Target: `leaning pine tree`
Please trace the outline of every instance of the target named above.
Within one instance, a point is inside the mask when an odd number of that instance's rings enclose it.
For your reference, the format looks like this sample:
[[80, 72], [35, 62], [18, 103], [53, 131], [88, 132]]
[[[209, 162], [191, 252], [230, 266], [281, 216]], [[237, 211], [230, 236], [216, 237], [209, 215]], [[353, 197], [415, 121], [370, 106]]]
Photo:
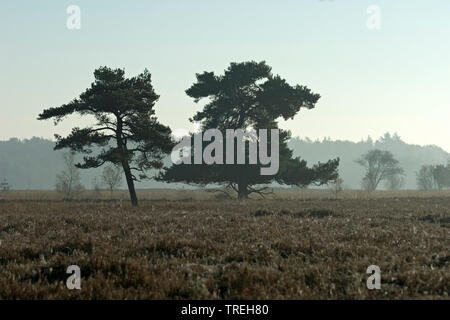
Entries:
[[[291, 119], [298, 113], [301, 108], [313, 109], [320, 96], [304, 86], [291, 86], [281, 77], [272, 75], [271, 68], [264, 62], [231, 63], [224, 75], [217, 76], [212, 72], [206, 72], [196, 75], [197, 81], [185, 92], [197, 102], [204, 98], [210, 99], [202, 110], [198, 112], [190, 121], [200, 122], [202, 131], [209, 129], [219, 129], [226, 141], [226, 129], [241, 129], [247, 132], [256, 132], [260, 129], [278, 129], [278, 118]], [[245, 199], [252, 193], [263, 195], [267, 192], [267, 184], [274, 182], [286, 185], [306, 186], [312, 184], [322, 185], [337, 178], [338, 159], [331, 160], [308, 167], [306, 161], [299, 158], [294, 158], [292, 152], [287, 145], [290, 135], [289, 131], [279, 130], [279, 171], [273, 175], [260, 175], [261, 163], [251, 164], [247, 161], [243, 164], [216, 164], [193, 164], [185, 163], [173, 165], [167, 169], [159, 176], [160, 180], [168, 182], [181, 182], [203, 186], [210, 184], [221, 185], [236, 192], [239, 199]], [[248, 161], [249, 155], [247, 147], [245, 156]], [[228, 151], [224, 147], [223, 154]], [[233, 152], [235, 159], [237, 152]]]
[[163, 165], [163, 159], [171, 150], [173, 146], [170, 128], [159, 123], [155, 116], [154, 106], [159, 97], [154, 91], [151, 81], [151, 76], [147, 69], [136, 77], [124, 78], [124, 70], [101, 67], [94, 71], [95, 81], [76, 99], [59, 107], [46, 109], [39, 115], [38, 120], [54, 119], [55, 125], [68, 115], [77, 114], [84, 116], [92, 116], [97, 120], [94, 125], [84, 128], [75, 127], [67, 137], [55, 136], [57, 140], [55, 150], [67, 148], [85, 155], [82, 163], [75, 164], [79, 168], [86, 169], [99, 167], [108, 162], [122, 167], [124, 172], [130, 195], [132, 205], [136, 206], [138, 202], [135, 189], [134, 182], [143, 179], [149, 178], [147, 171], [153, 169], [161, 169]]

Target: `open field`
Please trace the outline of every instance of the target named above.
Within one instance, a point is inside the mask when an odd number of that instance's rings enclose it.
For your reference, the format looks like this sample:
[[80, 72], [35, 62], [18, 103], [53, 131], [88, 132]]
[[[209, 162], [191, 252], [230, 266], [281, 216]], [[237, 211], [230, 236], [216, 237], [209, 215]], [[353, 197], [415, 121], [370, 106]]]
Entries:
[[[205, 189], [149, 189], [141, 190], [137, 189], [138, 199], [146, 201], [160, 201], [167, 200], [172, 201], [215, 200], [223, 198], [223, 194], [219, 192], [211, 192], [217, 189], [206, 189], [210, 191], [205, 193]], [[428, 191], [410, 190], [388, 191], [376, 190], [378, 191], [370, 193], [360, 190], [342, 190], [337, 197], [339, 199], [350, 199], [357, 200], [361, 199], [398, 198], [441, 198], [450, 197], [450, 190], [434, 190]], [[277, 188], [271, 189], [274, 193], [266, 195], [266, 199], [277, 200], [325, 200], [336, 199], [336, 197], [330, 190], [322, 189]], [[0, 201], [63, 201], [63, 196], [55, 191], [35, 190], [14, 190], [16, 191], [0, 192]], [[127, 190], [119, 190], [111, 192], [102, 190], [98, 192], [87, 190], [73, 196], [74, 202], [104, 201], [129, 202], [129, 194]], [[250, 197], [256, 200], [261, 200], [260, 196], [254, 194]]]
[[[450, 192], [435, 193], [405, 192], [394, 193], [380, 192], [370, 195], [358, 192], [344, 192], [339, 199], [330, 199], [329, 191], [287, 190], [263, 200], [257, 198], [245, 201], [218, 200], [213, 193], [197, 191], [141, 191], [139, 197], [145, 199], [138, 208], [132, 208], [127, 201], [107, 201], [110, 193], [81, 195], [78, 201], [62, 202], [54, 192], [14, 192], [0, 193], [0, 299], [9, 299], [277, 299], [423, 299], [436, 298], [449, 299], [450, 285]], [[66, 267], [75, 264], [81, 268], [81, 290], [67, 290], [65, 283], [67, 278]], [[381, 269], [381, 290], [368, 290], [366, 286], [368, 265], [378, 265]], [[117, 192], [112, 196], [117, 199], [126, 199], [126, 192]]]

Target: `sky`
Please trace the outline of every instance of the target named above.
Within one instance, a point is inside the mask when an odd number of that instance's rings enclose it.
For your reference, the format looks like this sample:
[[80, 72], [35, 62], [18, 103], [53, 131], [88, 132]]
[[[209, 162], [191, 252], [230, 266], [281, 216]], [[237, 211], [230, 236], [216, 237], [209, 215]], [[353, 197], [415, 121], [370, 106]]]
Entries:
[[[216, 1], [212, 0], [159, 1], [53, 0], [1, 0], [0, 6], [0, 139], [41, 137], [52, 138], [55, 133], [67, 134], [73, 126], [87, 126], [91, 121], [74, 116], [55, 126], [52, 121], [37, 121], [37, 116], [45, 108], [60, 106], [76, 97], [92, 83], [94, 70], [100, 66], [124, 68], [127, 76], [137, 75], [146, 68], [152, 73], [153, 85], [160, 98], [156, 105], [156, 116], [173, 130], [193, 128], [188, 119], [202, 108], [184, 93], [195, 81], [195, 74], [210, 70], [220, 74], [233, 62], [253, 60], [264, 61], [271, 66], [274, 74], [278, 74], [293, 85], [305, 85], [322, 96], [314, 110], [301, 110], [293, 120], [281, 121], [281, 127], [292, 131], [293, 136], [359, 141], [370, 136], [375, 139], [387, 132], [397, 132], [405, 142], [422, 145], [435, 144], [450, 152], [450, 0], [371, 0], [297, 0], [293, 1], [241, 0]], [[67, 8], [71, 5], [80, 6], [81, 28], [73, 31], [67, 28]], [[366, 22], [374, 15], [366, 11], [372, 4], [380, 9], [380, 29], [369, 29]]]

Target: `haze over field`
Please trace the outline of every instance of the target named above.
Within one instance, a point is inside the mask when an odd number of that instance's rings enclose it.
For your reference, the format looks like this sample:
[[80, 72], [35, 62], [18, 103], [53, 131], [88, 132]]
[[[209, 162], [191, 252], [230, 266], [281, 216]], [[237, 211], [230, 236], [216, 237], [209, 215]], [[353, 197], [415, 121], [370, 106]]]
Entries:
[[[361, 186], [361, 180], [364, 175], [363, 168], [354, 163], [363, 153], [374, 148], [391, 151], [405, 171], [405, 184], [402, 188], [411, 189], [416, 189], [416, 174], [420, 169], [422, 165], [432, 165], [445, 164], [450, 158], [450, 154], [436, 146], [421, 146], [409, 144], [401, 140], [398, 136], [387, 134], [375, 141], [371, 139], [366, 139], [356, 143], [349, 141], [334, 141], [330, 139], [317, 140], [313, 141], [307, 138], [294, 137], [289, 143], [289, 147], [293, 149], [295, 155], [300, 156], [310, 164], [336, 157], [341, 157], [339, 172], [344, 181], [344, 188], [359, 189]], [[38, 138], [34, 138], [29, 140], [12, 139], [8, 141], [0, 141], [0, 180], [6, 178], [14, 189], [42, 189], [47, 190], [54, 189], [56, 176], [63, 168], [62, 151], [53, 151], [54, 141]], [[93, 178], [100, 177], [102, 169], [81, 170], [82, 184], [88, 189], [92, 188]], [[137, 188], [179, 188], [187, 185], [177, 184], [169, 184], [152, 181], [137, 183]], [[382, 184], [379, 189], [384, 189]], [[122, 188], [127, 187], [123, 183]]]
[[134, 76], [146, 67], [150, 69], [156, 92], [162, 96], [156, 106], [156, 113], [160, 120], [174, 130], [179, 128], [190, 129], [189, 117], [200, 109], [184, 92], [194, 81], [195, 73], [210, 71], [221, 73], [230, 61], [264, 60], [291, 83], [306, 85], [322, 96], [314, 110], [300, 112], [294, 119], [282, 123], [282, 127], [291, 130], [294, 136], [309, 137], [314, 140], [329, 137], [342, 140], [359, 141], [367, 136], [378, 137], [387, 132], [397, 132], [408, 143], [423, 145], [435, 144], [450, 152], [450, 132], [448, 128], [450, 97], [448, 78], [450, 62], [450, 21], [449, 17], [450, 2], [446, 0], [424, 1], [375, 1], [381, 10], [381, 29], [371, 31], [366, 25], [368, 7], [374, 1], [283, 1], [282, 5], [277, 1], [158, 1], [122, 2], [77, 0], [81, 12], [81, 30], [68, 30], [66, 25], [68, 1], [31, 1], [17, 0], [0, 2], [0, 28], [2, 35], [0, 94], [2, 101], [0, 109], [0, 139], [41, 137], [52, 138], [54, 133], [67, 134], [74, 125], [86, 126], [86, 122], [74, 116], [55, 129], [51, 122], [38, 122], [35, 117], [45, 108], [59, 106], [73, 99], [93, 81], [92, 71], [102, 65], [125, 68], [128, 76]]

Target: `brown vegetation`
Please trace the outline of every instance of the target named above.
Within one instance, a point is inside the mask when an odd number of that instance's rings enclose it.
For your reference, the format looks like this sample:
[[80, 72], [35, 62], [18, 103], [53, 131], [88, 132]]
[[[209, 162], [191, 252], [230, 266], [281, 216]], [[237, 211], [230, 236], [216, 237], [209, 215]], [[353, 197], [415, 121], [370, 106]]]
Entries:
[[[142, 201], [139, 208], [132, 207], [125, 201], [58, 201], [52, 192], [29, 201], [21, 192], [0, 193], [0, 298], [5, 299], [309, 299], [364, 299], [449, 298], [450, 274], [450, 196], [383, 197], [381, 192], [373, 198], [345, 194], [338, 200], [327, 199], [326, 191], [316, 193], [317, 197], [299, 197], [300, 190], [292, 191], [275, 195], [279, 199], [236, 201], [213, 199], [214, 194], [189, 191], [165, 191], [152, 198], [169, 199], [175, 195], [180, 199]], [[81, 266], [81, 290], [68, 290], [65, 285], [67, 277], [66, 268], [73, 264]], [[366, 289], [367, 267], [373, 264], [380, 266], [382, 274], [381, 290]], [[208, 200], [194, 200], [203, 197]]]

